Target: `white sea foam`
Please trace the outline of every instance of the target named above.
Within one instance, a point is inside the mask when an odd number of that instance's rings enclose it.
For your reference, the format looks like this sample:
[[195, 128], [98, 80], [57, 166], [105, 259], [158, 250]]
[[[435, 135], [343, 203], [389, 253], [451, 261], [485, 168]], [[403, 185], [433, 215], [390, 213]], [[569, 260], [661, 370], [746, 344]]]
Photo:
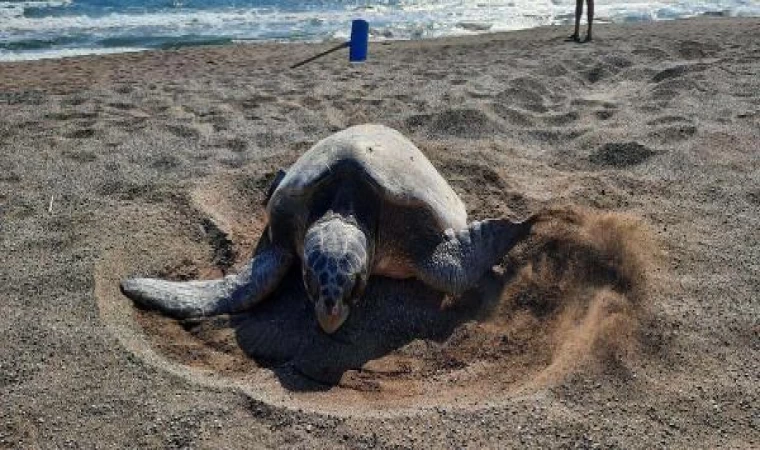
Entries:
[[[0, 3], [0, 49], [4, 41], [6, 50], [20, 50], [26, 42], [51, 41], [50, 47], [77, 47], [90, 48], [102, 45], [124, 46], [141, 45], [140, 39], [192, 36], [215, 37], [244, 40], [316, 40], [348, 37], [351, 19], [362, 18], [369, 20], [373, 39], [411, 39], [512, 30], [572, 22], [575, 0], [401, 0], [380, 2], [346, 2], [339, 0], [320, 3], [320, 8], [311, 3], [283, 2], [276, 7], [244, 8], [188, 9], [181, 6], [141, 13], [125, 9], [99, 15], [23, 14], [24, 8], [73, 5], [70, 0]], [[596, 16], [600, 21], [619, 22], [674, 19], [710, 13], [718, 13], [734, 16], [760, 16], [760, 0], [608, 0], [595, 4]], [[7, 59], [8, 52], [0, 53], [0, 60]], [[29, 54], [39, 54], [39, 49], [31, 48]]]
[[24, 11], [27, 8], [33, 7], [37, 8], [54, 7], [60, 7], [72, 4], [72, 0], [52, 0], [50, 1], [38, 1], [0, 2], [0, 27], [9, 20], [15, 18], [23, 17]]
[[[299, 23], [344, 26], [333, 21], [345, 21], [360, 16], [388, 24], [431, 23], [440, 24], [443, 29], [452, 28], [459, 22], [500, 23], [504, 26], [523, 28], [556, 22], [558, 17], [566, 17], [574, 9], [574, 0], [436, 0], [400, 2], [397, 7], [375, 6], [357, 9], [356, 5], [339, 10], [288, 11], [262, 8], [207, 10], [167, 10], [148, 14], [128, 13], [114, 13], [100, 17], [76, 16], [23, 17], [23, 7], [33, 5], [65, 5], [71, 1], [61, 0], [45, 2], [0, 3], [11, 11], [0, 23], [0, 33], [37, 33], [49, 31], [103, 31], [134, 28], [158, 28], [179, 30], [204, 30], [223, 31], [228, 28], [234, 31], [243, 32], [259, 25], [270, 24], [276, 28]], [[760, 3], [741, 0], [688, 1], [684, 0], [641, 1], [610, 0], [596, 5], [596, 14], [613, 20], [646, 19], [663, 19], [689, 16], [718, 11], [750, 13], [760, 14]]]
[[144, 48], [132, 47], [113, 47], [109, 48], [88, 48], [58, 49], [50, 49], [21, 52], [5, 51], [0, 50], [0, 61], [7, 61], [5, 62], [32, 60], [51, 59], [72, 57], [79, 56], [137, 52], [148, 50]]

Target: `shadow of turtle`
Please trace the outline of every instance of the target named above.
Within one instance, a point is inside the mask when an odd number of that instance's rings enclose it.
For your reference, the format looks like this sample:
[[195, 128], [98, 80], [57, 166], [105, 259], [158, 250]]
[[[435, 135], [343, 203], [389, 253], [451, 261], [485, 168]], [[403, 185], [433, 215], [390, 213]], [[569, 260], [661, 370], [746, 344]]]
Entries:
[[579, 365], [589, 368], [588, 361], [606, 368], [637, 353], [637, 324], [648, 314], [649, 296], [648, 274], [657, 269], [657, 243], [640, 219], [626, 215], [569, 207], [546, 210], [540, 224], [502, 260], [501, 271], [488, 271], [475, 288], [458, 298], [449, 298], [418, 281], [372, 277], [363, 298], [354, 306], [345, 324], [331, 336], [319, 329], [299, 271], [294, 267], [268, 299], [245, 313], [176, 321], [158, 313], [138, 314], [138, 323], [144, 327], [158, 350], [190, 367], [199, 367], [235, 377], [263, 367], [268, 382], [272, 375], [282, 388], [294, 393], [326, 391], [338, 386], [369, 393], [382, 388], [405, 395], [411, 385], [441, 375], [459, 377], [459, 369], [488, 367], [488, 375], [502, 387], [538, 377], [542, 381], [558, 379]]
[[454, 300], [416, 280], [396, 280], [379, 277], [372, 278], [359, 304], [355, 306], [345, 324], [334, 334], [328, 335], [319, 328], [298, 271], [292, 270], [269, 300], [247, 313], [228, 317], [225, 324], [217, 323], [213, 326], [226, 326], [234, 329], [239, 347], [259, 365], [271, 369], [284, 388], [297, 392], [326, 390], [338, 384], [346, 371], [359, 369], [367, 362], [384, 356], [418, 339], [444, 342], [460, 324], [486, 316], [497, 302], [506, 278], [505, 274], [491, 273], [485, 276], [477, 288]]

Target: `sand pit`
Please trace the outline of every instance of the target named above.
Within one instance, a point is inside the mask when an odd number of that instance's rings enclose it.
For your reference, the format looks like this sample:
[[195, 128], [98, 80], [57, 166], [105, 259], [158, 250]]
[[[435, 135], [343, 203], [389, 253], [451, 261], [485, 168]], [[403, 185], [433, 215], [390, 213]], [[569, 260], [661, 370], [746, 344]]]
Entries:
[[[341, 415], [407, 414], [432, 407], [479, 408], [501, 404], [507, 399], [553, 385], [578, 370], [602, 370], [611, 365], [624, 366], [637, 354], [638, 319], [647, 312], [647, 274], [654, 269], [655, 246], [643, 222], [632, 217], [570, 206], [540, 211], [541, 221], [528, 239], [513, 250], [496, 272], [487, 275], [477, 288], [458, 298], [449, 298], [414, 280], [372, 279], [363, 301], [340, 331], [331, 337], [319, 331], [298, 270], [293, 270], [270, 299], [243, 314], [176, 321], [154, 312], [137, 309], [117, 289], [118, 279], [134, 273], [136, 267], [152, 267], [150, 251], [132, 255], [122, 250], [106, 256], [97, 271], [98, 300], [105, 323], [122, 328], [117, 333], [135, 355], [203, 383], [237, 386], [262, 401], [285, 407]], [[136, 239], [125, 248], [149, 248], [174, 260], [145, 275], [178, 280], [219, 277], [245, 260], [264, 224], [261, 207], [233, 208], [233, 198], [264, 198], [269, 173], [256, 180], [221, 178], [204, 184], [187, 195], [190, 214], [204, 240], [167, 229], [171, 245], [162, 239], [153, 246]], [[187, 256], [189, 247], [196, 247], [197, 259]], [[248, 185], [248, 193], [235, 187]], [[499, 210], [496, 203], [486, 209]]]

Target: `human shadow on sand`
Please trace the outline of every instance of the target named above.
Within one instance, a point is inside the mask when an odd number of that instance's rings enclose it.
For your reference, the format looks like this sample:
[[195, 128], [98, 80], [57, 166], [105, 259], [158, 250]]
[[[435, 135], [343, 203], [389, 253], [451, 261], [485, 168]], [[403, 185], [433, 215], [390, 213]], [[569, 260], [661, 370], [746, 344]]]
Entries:
[[237, 343], [244, 353], [259, 365], [270, 369], [285, 389], [302, 392], [326, 390], [338, 384], [345, 371], [359, 369], [367, 362], [385, 356], [417, 339], [441, 342], [446, 340], [460, 324], [486, 315], [499, 300], [499, 294], [509, 274], [488, 273], [478, 287], [456, 299], [451, 299], [416, 280], [395, 280], [377, 277], [371, 279], [364, 296], [352, 310], [348, 319], [336, 333], [328, 335], [319, 329], [311, 304], [303, 287], [299, 271], [293, 270], [288, 274], [278, 290], [265, 301], [246, 313], [208, 319], [190, 319], [182, 321], [182, 326], [192, 332], [194, 327], [229, 328], [235, 331]]

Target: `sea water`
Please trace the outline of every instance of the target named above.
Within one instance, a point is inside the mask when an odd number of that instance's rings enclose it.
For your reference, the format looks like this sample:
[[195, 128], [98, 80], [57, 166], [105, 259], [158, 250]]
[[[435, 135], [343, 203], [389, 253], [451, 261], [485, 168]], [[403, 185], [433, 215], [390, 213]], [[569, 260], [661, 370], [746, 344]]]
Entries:
[[[351, 19], [362, 18], [370, 22], [371, 40], [417, 39], [521, 29], [545, 25], [573, 23], [575, 0], [302, 0], [50, 0], [32, 1], [0, 0], [0, 61], [47, 58], [86, 54], [137, 51], [145, 49], [231, 43], [237, 41], [319, 41], [348, 38]], [[621, 22], [665, 20], [706, 15], [739, 16], [760, 16], [760, 0], [600, 0], [595, 4], [595, 19], [600, 22]]]

